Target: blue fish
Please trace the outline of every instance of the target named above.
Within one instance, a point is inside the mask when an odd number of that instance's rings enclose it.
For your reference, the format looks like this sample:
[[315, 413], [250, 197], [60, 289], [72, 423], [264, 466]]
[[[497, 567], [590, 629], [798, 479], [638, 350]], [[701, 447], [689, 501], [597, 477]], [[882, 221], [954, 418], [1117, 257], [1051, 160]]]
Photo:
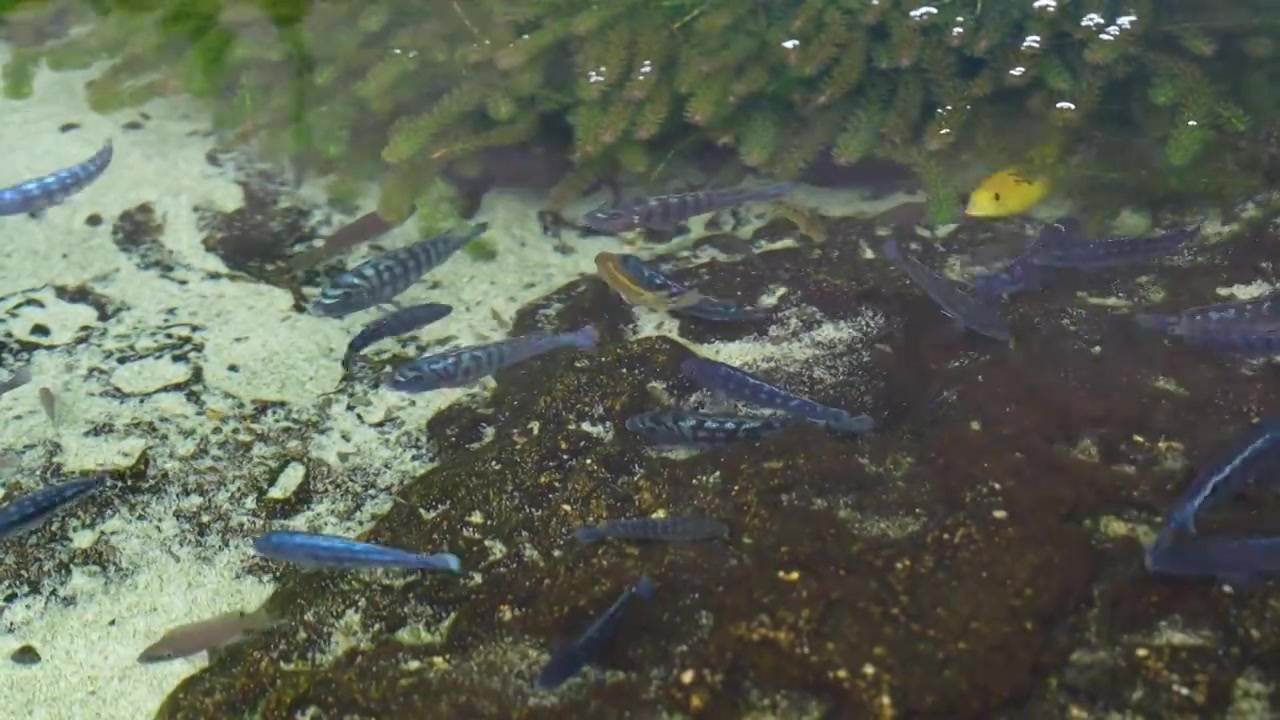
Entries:
[[1141, 327], [1168, 335], [1179, 336], [1191, 344], [1205, 346], [1218, 351], [1247, 356], [1265, 356], [1280, 352], [1280, 295], [1273, 294], [1262, 298], [1188, 308], [1179, 314], [1137, 313], [1134, 321]]
[[1060, 222], [1049, 226], [1026, 253], [1037, 266], [1063, 268], [1094, 269], [1148, 260], [1175, 251], [1198, 236], [1200, 229], [1198, 225], [1188, 229], [1179, 229], [1163, 233], [1154, 237], [1121, 237], [1098, 240], [1085, 240], [1070, 227]]
[[1173, 504], [1168, 525], [1172, 529], [1195, 533], [1195, 516], [1211, 502], [1239, 490], [1260, 477], [1268, 479], [1280, 466], [1280, 418], [1265, 418], [1254, 424], [1236, 440], [1230, 452], [1223, 455], [1215, 462], [1203, 468], [1191, 484]]
[[537, 680], [537, 686], [541, 689], [551, 689], [559, 686], [582, 670], [586, 665], [599, 659], [601, 652], [614, 633], [627, 604], [635, 595], [645, 599], [651, 598], [654, 592], [654, 582], [646, 576], [642, 576], [634, 586], [627, 588], [604, 614], [589, 626], [576, 641], [554, 653], [549, 661], [542, 669]]
[[788, 417], [766, 417], [722, 415], [679, 410], [661, 410], [634, 415], [626, 420], [625, 425], [627, 429], [655, 443], [663, 445], [718, 446], [745, 440], [759, 440], [782, 431], [793, 425], [795, 421]]
[[452, 306], [436, 303], [425, 303], [399, 309], [366, 325], [350, 342], [343, 357], [343, 368], [349, 370], [360, 351], [381, 340], [401, 335], [421, 328], [447, 317], [452, 311]]
[[[682, 303], [678, 300], [691, 292], [690, 288], [677, 282], [654, 266], [631, 254], [617, 254], [619, 268], [643, 291], [670, 299], [669, 310], [672, 314], [681, 314], [715, 322], [750, 322], [767, 317], [769, 313], [754, 309], [742, 308], [732, 303], [698, 294], [693, 302]], [[692, 295], [683, 299], [691, 300]]]
[[420, 280], [425, 275], [488, 229], [487, 223], [479, 223], [464, 231], [454, 230], [381, 255], [337, 276], [321, 292], [311, 307], [313, 314], [329, 317], [340, 317], [389, 302]]
[[1042, 283], [1042, 270], [1026, 254], [1016, 258], [1001, 270], [976, 277], [971, 285], [977, 293], [990, 296], [1002, 296], [1017, 292], [1039, 289]]
[[68, 197], [82, 190], [103, 174], [111, 162], [113, 155], [113, 144], [109, 139], [100, 150], [83, 162], [38, 178], [28, 180], [7, 188], [0, 189], [0, 215], [14, 215], [28, 213], [36, 213], [60, 203]]
[[682, 363], [681, 368], [683, 373], [705, 388], [723, 393], [733, 399], [772, 409], [780, 410], [799, 417], [821, 423], [833, 429], [857, 433], [869, 432], [874, 429], [874, 422], [869, 416], [863, 415], [854, 416], [844, 410], [823, 405], [808, 399], [794, 395], [744, 370], [716, 361], [703, 358], [691, 358]]
[[593, 543], [607, 538], [629, 540], [650, 540], [672, 542], [689, 542], [722, 538], [728, 534], [728, 526], [717, 520], [696, 516], [679, 516], [662, 518], [632, 518], [608, 520], [597, 526], [580, 528], [574, 533], [578, 542]]
[[459, 557], [450, 553], [423, 554], [375, 544], [362, 542], [338, 536], [302, 532], [272, 531], [257, 539], [254, 544], [255, 551], [262, 556], [275, 560], [297, 564], [312, 568], [347, 569], [412, 569], [462, 573]]
[[42, 524], [56, 513], [99, 489], [108, 480], [104, 475], [95, 478], [69, 481], [45, 487], [14, 499], [0, 506], [0, 540], [15, 537]]
[[599, 340], [598, 332], [590, 325], [576, 331], [557, 335], [535, 334], [428, 355], [401, 365], [394, 370], [384, 385], [390, 389], [402, 392], [418, 393], [445, 388], [466, 386], [501, 369], [562, 347], [573, 347], [584, 350], [594, 350]]
[[1012, 337], [1009, 324], [987, 297], [973, 297], [960, 290], [954, 282], [931, 271], [918, 261], [902, 253], [895, 240], [889, 240], [882, 247], [883, 255], [902, 270], [940, 306], [945, 314], [953, 318], [961, 325], [998, 340], [1007, 341]]
[[603, 205], [583, 215], [583, 223], [593, 229], [606, 232], [617, 233], [643, 228], [657, 230], [673, 230], [680, 223], [697, 216], [754, 201], [767, 201], [779, 198], [790, 192], [790, 185], [778, 184], [757, 189], [735, 190], [716, 190], [642, 198], [615, 209]]
[[1148, 571], [1155, 574], [1216, 578], [1237, 587], [1248, 587], [1258, 578], [1280, 574], [1280, 537], [1238, 538], [1184, 538], [1173, 541], [1170, 530], [1165, 530], [1144, 553], [1144, 564]]

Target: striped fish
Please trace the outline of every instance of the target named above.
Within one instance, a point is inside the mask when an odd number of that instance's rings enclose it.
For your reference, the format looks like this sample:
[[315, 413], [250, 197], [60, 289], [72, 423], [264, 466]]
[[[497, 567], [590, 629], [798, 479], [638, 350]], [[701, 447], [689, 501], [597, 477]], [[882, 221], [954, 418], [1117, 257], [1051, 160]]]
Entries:
[[659, 445], [715, 446], [728, 444], [744, 440], [757, 440], [781, 432], [795, 423], [789, 417], [761, 417], [712, 414], [679, 410], [663, 410], [638, 414], [626, 419], [625, 428]]
[[106, 476], [100, 476], [95, 478], [69, 481], [45, 487], [25, 495], [20, 496], [0, 507], [0, 540], [16, 537], [39, 526], [60, 511], [97, 490], [107, 480]]
[[572, 347], [583, 350], [594, 350], [599, 339], [598, 331], [589, 325], [576, 331], [554, 335], [548, 334], [534, 334], [427, 355], [397, 367], [386, 381], [386, 388], [402, 392], [417, 393], [446, 388], [467, 386], [499, 370], [562, 347]]
[[560, 686], [590, 663], [598, 660], [604, 648], [612, 637], [626, 607], [633, 597], [638, 596], [644, 599], [652, 598], [655, 588], [654, 582], [648, 576], [642, 576], [635, 584], [624, 590], [614, 603], [573, 642], [559, 649], [542, 669], [536, 683], [538, 688], [546, 690]]
[[381, 255], [335, 277], [327, 287], [322, 290], [310, 309], [314, 314], [327, 317], [340, 317], [389, 302], [488, 229], [487, 223], [479, 223], [464, 231], [451, 231]]
[[729, 365], [705, 358], [691, 358], [682, 363], [681, 368], [683, 373], [705, 388], [719, 392], [735, 400], [751, 403], [763, 407], [782, 411], [801, 418], [821, 423], [833, 429], [856, 433], [869, 432], [874, 429], [874, 421], [867, 415], [854, 416], [843, 409], [830, 407], [790, 393], [749, 372]]
[[643, 228], [657, 230], [673, 230], [680, 223], [697, 216], [754, 201], [770, 201], [784, 196], [792, 189], [786, 184], [779, 184], [761, 188], [741, 190], [716, 190], [641, 198], [621, 207], [611, 208], [603, 205], [583, 215], [583, 223], [596, 230], [617, 233]]
[[113, 144], [109, 139], [100, 150], [83, 162], [38, 178], [31, 179], [0, 190], [0, 215], [14, 215], [39, 212], [60, 203], [68, 197], [82, 190], [103, 174], [111, 162], [113, 155]]
[[579, 528], [574, 535], [579, 542], [591, 543], [606, 539], [643, 540], [674, 542], [690, 542], [722, 538], [728, 534], [728, 526], [717, 520], [696, 516], [679, 516], [662, 518], [632, 518], [608, 520], [596, 526]]

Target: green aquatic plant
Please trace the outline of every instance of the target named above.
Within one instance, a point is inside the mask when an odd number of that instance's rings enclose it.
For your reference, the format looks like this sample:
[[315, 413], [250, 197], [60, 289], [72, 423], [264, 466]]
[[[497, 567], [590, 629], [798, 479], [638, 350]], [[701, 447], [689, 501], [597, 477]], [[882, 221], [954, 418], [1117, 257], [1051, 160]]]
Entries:
[[1063, 144], [1085, 144], [1101, 118], [1163, 141], [1165, 165], [1191, 169], [1229, 136], [1276, 124], [1276, 106], [1249, 98], [1260, 87], [1268, 97], [1274, 74], [1256, 61], [1275, 52], [1277, 26], [1243, 15], [1230, 32], [1245, 31], [1245, 42], [1225, 42], [1214, 10], [1196, 2], [1132, 0], [1120, 16], [1106, 15], [1106, 3], [944, 1], [928, 6], [902, 0], [672, 0], [658, 4], [639, 0], [432, 0], [350, 3], [333, 0], [99, 0], [101, 16], [82, 34], [12, 57], [3, 71], [6, 95], [24, 98], [40, 58], [51, 69], [79, 68], [104, 59], [110, 65], [88, 88], [91, 105], [101, 113], [140, 104], [160, 95], [182, 91], [209, 101], [215, 128], [233, 139], [253, 139], [266, 152], [316, 171], [380, 183], [379, 212], [391, 219], [405, 216], [447, 169], [471, 162], [480, 150], [535, 141], [549, 133], [569, 133], [575, 169], [552, 194], [563, 203], [604, 175], [658, 173], [666, 153], [693, 139], [735, 149], [743, 164], [780, 177], [795, 177], [824, 152], [843, 165], [875, 153], [921, 167], [920, 148], [936, 156], [928, 165], [946, 167], [947, 159], [1009, 155], [1010, 138], [992, 118], [1016, 115], [1021, 124], [1053, 131]]

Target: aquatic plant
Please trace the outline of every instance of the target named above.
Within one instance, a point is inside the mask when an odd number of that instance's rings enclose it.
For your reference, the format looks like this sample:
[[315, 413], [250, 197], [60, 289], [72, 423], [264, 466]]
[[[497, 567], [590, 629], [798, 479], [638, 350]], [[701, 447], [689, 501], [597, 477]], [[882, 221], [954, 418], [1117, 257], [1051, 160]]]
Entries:
[[[1109, 125], [1163, 144], [1151, 161], [1166, 169], [1193, 168], [1228, 138], [1278, 124], [1270, 69], [1255, 58], [1272, 56], [1280, 31], [1243, 14], [1237, 27], [1252, 28], [1230, 44], [1202, 28], [1224, 12], [1216, 3], [1134, 0], [1116, 17], [1103, 2], [950, 0], [927, 6], [903, 0], [675, 0], [658, 4], [632, 0], [434, 0], [349, 3], [332, 0], [118, 0], [97, 3], [103, 13], [87, 32], [13, 56], [2, 73], [8, 97], [29, 95], [30, 74], [39, 59], [54, 70], [112, 61], [87, 90], [93, 107], [104, 113], [181, 90], [211, 102], [215, 128], [315, 171], [380, 182], [379, 212], [398, 223], [443, 172], [472, 164], [479, 150], [566, 135], [575, 167], [551, 196], [564, 203], [605, 175], [655, 173], [667, 155], [693, 141], [735, 148], [742, 164], [783, 178], [797, 175], [824, 151], [838, 164], [852, 164], [874, 152], [920, 169], [939, 198], [949, 194], [939, 164], [957, 151], [993, 162], [1016, 157], [1046, 136], [1065, 146], [1088, 142], [1105, 108]], [[351, 183], [339, 179], [334, 194], [346, 200]], [[1023, 131], [1012, 134], [1000, 118], [1015, 117]], [[1188, 183], [1191, 171], [1168, 177], [1171, 184]]]

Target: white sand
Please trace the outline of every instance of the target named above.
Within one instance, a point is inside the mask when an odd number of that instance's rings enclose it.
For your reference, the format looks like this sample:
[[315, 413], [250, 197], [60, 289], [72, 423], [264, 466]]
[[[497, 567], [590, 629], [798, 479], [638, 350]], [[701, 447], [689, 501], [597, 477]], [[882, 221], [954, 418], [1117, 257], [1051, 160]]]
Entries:
[[[415, 397], [377, 389], [327, 397], [341, 375], [339, 360], [350, 336], [370, 318], [368, 312], [341, 321], [296, 314], [287, 291], [230, 277], [219, 259], [204, 249], [192, 207], [198, 204], [231, 211], [242, 203], [230, 172], [210, 167], [203, 158], [213, 141], [200, 136], [209, 113], [179, 98], [153, 102], [144, 108], [152, 118], [140, 132], [119, 130], [137, 111], [96, 117], [83, 102], [83, 85], [95, 72], [40, 72], [33, 99], [17, 103], [0, 99], [0, 143], [5, 155], [0, 185], [9, 185], [83, 160], [112, 137], [116, 158], [101, 180], [36, 221], [20, 216], [0, 219], [6, 261], [0, 264], [0, 332], [44, 346], [32, 359], [34, 382], [0, 399], [0, 454], [15, 456], [19, 466], [0, 471], [0, 496], [10, 497], [46, 482], [40, 471], [50, 466], [69, 473], [130, 466], [145, 450], [151, 463], [146, 492], [127, 504], [98, 499], [19, 543], [43, 541], [47, 581], [32, 593], [13, 585], [0, 553], [0, 594], [18, 591], [19, 599], [0, 608], [0, 708], [18, 708], [30, 720], [83, 718], [88, 707], [99, 720], [147, 718], [176, 684], [205, 663], [202, 657], [146, 667], [134, 663], [137, 653], [169, 627], [263, 602], [273, 588], [242, 570], [253, 535], [263, 527], [257, 498], [286, 496], [306, 482], [314, 499], [286, 525], [321, 532], [360, 533], [390, 507], [395, 489], [429, 468], [432, 460], [423, 427], [433, 413], [473, 390], [448, 390]], [[644, 252], [610, 239], [572, 240], [579, 252], [559, 255], [534, 218], [541, 199], [511, 191], [488, 194], [477, 219], [487, 221], [499, 255], [494, 262], [477, 262], [461, 253], [402, 298], [406, 303], [434, 300], [451, 303], [455, 312], [405, 343], [454, 336], [460, 344], [499, 338], [518, 307], [594, 269], [596, 251]], [[796, 390], [821, 389], [865, 361], [865, 339], [882, 321], [873, 311], [837, 324], [801, 308], [763, 338], [702, 348], [706, 355], [753, 368], [768, 366], [800, 379]], [[162, 241], [180, 267], [169, 276], [139, 269], [111, 241], [110, 224], [121, 211], [151, 201], [166, 225]], [[87, 285], [121, 311], [103, 324], [91, 307], [59, 300], [50, 285]], [[675, 334], [674, 320], [639, 308], [639, 335]], [[823, 190], [814, 200], [834, 214], [867, 214], [855, 201]], [[105, 553], [109, 567], [62, 567], [68, 553], [88, 549]], [[37, 666], [19, 666], [7, 658], [14, 649], [30, 642], [44, 658]], [[36, 394], [42, 385], [54, 390], [58, 403], [57, 426], [48, 422]], [[812, 359], [838, 346], [850, 351], [840, 366], [814, 367]], [[162, 390], [188, 381], [198, 366], [204, 384], [189, 393]], [[392, 246], [415, 239], [411, 222], [382, 241]], [[206, 523], [214, 531], [202, 538], [174, 515]], [[185, 363], [160, 349], [175, 343], [191, 354]], [[83, 224], [87, 213], [99, 211], [108, 222], [96, 229]], [[589, 197], [570, 210], [578, 213], [601, 202]], [[58, 125], [78, 121], [84, 128], [64, 135]], [[30, 333], [36, 322], [48, 327], [48, 335]], [[690, 259], [691, 263], [714, 257], [710, 249]], [[254, 402], [278, 404], [263, 413]], [[18, 368], [6, 357], [6, 374]]]
[[[136, 654], [170, 626], [262, 602], [273, 588], [241, 570], [257, 528], [256, 498], [274, 486], [278, 496], [301, 477], [277, 479], [278, 469], [303, 456], [331, 464], [334, 471], [311, 479], [316, 500], [288, 524], [317, 531], [359, 533], [389, 507], [392, 491], [430, 466], [423, 422], [466, 391], [448, 391], [415, 397], [363, 390], [353, 414], [339, 398], [320, 396], [336, 387], [344, 345], [369, 314], [339, 321], [295, 314], [288, 292], [262, 284], [204, 277], [204, 271], [228, 274], [220, 259], [204, 250], [192, 208], [198, 204], [229, 210], [241, 205], [241, 192], [228, 172], [210, 167], [203, 158], [213, 141], [188, 133], [205, 128], [208, 112], [182, 100], [162, 100], [144, 107], [152, 119], [141, 132], [120, 131], [133, 110], [105, 118], [90, 113], [82, 98], [89, 72], [39, 74], [34, 98], [20, 103], [0, 99], [0, 143], [5, 155], [0, 185], [9, 185], [84, 160], [109, 137], [115, 141], [115, 160], [101, 180], [36, 221], [20, 216], [0, 219], [6, 258], [0, 265], [0, 331], [45, 346], [32, 360], [34, 382], [0, 399], [0, 450], [20, 463], [0, 474], [4, 497], [44, 483], [39, 471], [48, 464], [74, 472], [131, 465], [144, 449], [150, 457], [149, 492], [130, 510], [109, 500], [86, 504], [49, 530], [16, 542], [51, 542], [48, 583], [0, 609], [0, 707], [20, 709], [25, 718], [83, 718], [87, 707], [101, 720], [148, 717], [176, 683], [206, 662], [201, 658], [151, 666], [136, 665]], [[403, 297], [408, 302], [436, 299], [455, 305], [452, 316], [423, 332], [419, 339], [455, 335], [459, 342], [476, 342], [505, 334], [493, 311], [508, 319], [519, 306], [593, 269], [594, 250], [623, 250], [622, 243], [601, 238], [574, 255], [557, 255], [536, 222], [537, 198], [497, 192], [486, 199], [479, 219], [488, 221], [499, 255], [485, 264], [460, 254], [430, 277], [439, 288], [416, 287]], [[137, 268], [111, 241], [110, 224], [121, 211], [151, 201], [166, 225], [162, 241], [183, 267], [171, 274], [186, 285]], [[164, 345], [159, 326], [191, 322], [194, 349], [188, 365], [161, 353], [120, 365], [115, 358]], [[86, 285], [124, 310], [104, 324], [90, 306], [58, 301], [49, 285]], [[59, 561], [75, 548], [102, 549], [110, 559], [110, 568], [76, 567], [68, 574], [58, 571]], [[187, 380], [194, 365], [204, 372], [197, 405], [179, 392], [146, 393]], [[197, 537], [172, 515], [202, 516], [230, 537]], [[36, 393], [42, 385], [53, 390], [59, 403], [57, 428], [45, 417]], [[229, 436], [264, 438], [247, 454], [209, 436], [217, 428]], [[34, 667], [16, 665], [7, 655], [30, 642], [44, 659]], [[384, 240], [387, 245], [415, 240], [410, 222]], [[253, 415], [252, 400], [283, 403], [262, 416]], [[108, 222], [95, 230], [83, 224], [87, 213], [100, 212]], [[6, 558], [0, 554], [0, 594], [19, 589], [4, 579]], [[80, 121], [82, 130], [60, 135], [59, 124]], [[35, 323], [49, 327], [48, 337], [30, 334]]]

